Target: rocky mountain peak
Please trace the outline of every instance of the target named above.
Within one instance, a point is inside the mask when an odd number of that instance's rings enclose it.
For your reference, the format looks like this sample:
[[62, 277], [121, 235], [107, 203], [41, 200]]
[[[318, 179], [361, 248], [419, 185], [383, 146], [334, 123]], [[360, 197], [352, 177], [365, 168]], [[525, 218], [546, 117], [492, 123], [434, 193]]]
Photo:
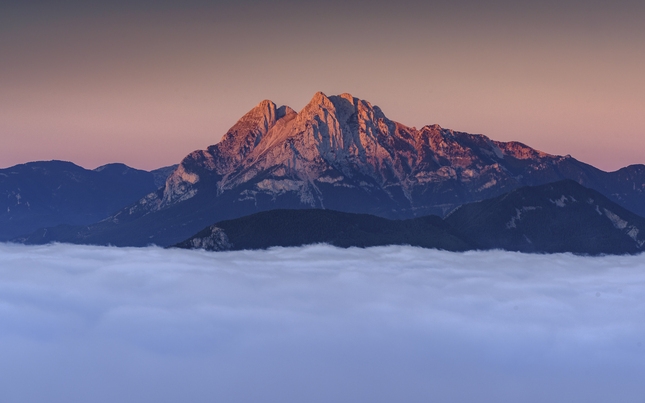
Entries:
[[[216, 188], [218, 194], [245, 188], [238, 201], [256, 200], [260, 197], [276, 198], [284, 194], [293, 194], [301, 204], [311, 207], [327, 207], [323, 194], [330, 191], [366, 192], [406, 209], [415, 209], [427, 196], [441, 201], [432, 201], [445, 211], [455, 204], [447, 195], [444, 201], [441, 188], [458, 186], [476, 198], [518, 186], [526, 169], [551, 171], [551, 166], [558, 163], [560, 157], [552, 156], [515, 142], [506, 143], [494, 141], [483, 135], [458, 132], [435, 125], [427, 125], [418, 130], [390, 120], [377, 106], [347, 93], [329, 96], [318, 91], [299, 113], [287, 106], [278, 107], [271, 100], [262, 101], [239, 120], [226, 134], [220, 143], [188, 155], [167, 182], [160, 202], [156, 205], [161, 208], [192, 198], [203, 188]], [[430, 183], [435, 191], [427, 192]]]
[[269, 100], [264, 100], [242, 117], [233, 128], [234, 129], [240, 126], [252, 130], [256, 128], [264, 132], [268, 131], [275, 123], [278, 118], [278, 109], [275, 103]]
[[368, 102], [355, 97], [348, 93], [344, 93], [340, 95], [328, 96], [322, 92], [318, 92], [304, 108], [299, 114], [302, 121], [314, 118], [314, 116], [319, 116], [323, 121], [329, 116], [340, 123], [347, 123], [350, 119], [359, 120], [369, 120], [386, 119], [385, 116], [379, 108], [373, 106]]
[[[194, 196], [195, 184], [199, 182], [199, 170], [204, 168], [217, 174], [219, 191], [235, 188], [253, 178], [268, 175], [291, 178], [300, 184], [289, 183], [291, 187], [306, 188], [304, 199], [315, 200], [315, 180], [329, 172], [344, 180], [360, 174], [379, 188], [397, 186], [407, 199], [411, 198], [410, 190], [419, 180], [426, 181], [425, 177], [411, 176], [415, 170], [444, 166], [467, 167], [475, 164], [477, 156], [459, 141], [452, 131], [444, 129], [437, 125], [427, 126], [420, 131], [389, 120], [378, 107], [347, 93], [331, 97], [319, 91], [299, 113], [286, 106], [277, 107], [272, 101], [263, 101], [244, 116], [230, 129], [219, 144], [189, 155], [169, 180], [164, 193], [164, 204]], [[439, 175], [459, 175], [450, 170]]]
[[331, 102], [329, 98], [326, 94], [321, 91], [317, 91], [314, 95], [310, 101], [306, 107], [305, 105], [305, 109], [309, 106], [325, 105], [330, 103]]

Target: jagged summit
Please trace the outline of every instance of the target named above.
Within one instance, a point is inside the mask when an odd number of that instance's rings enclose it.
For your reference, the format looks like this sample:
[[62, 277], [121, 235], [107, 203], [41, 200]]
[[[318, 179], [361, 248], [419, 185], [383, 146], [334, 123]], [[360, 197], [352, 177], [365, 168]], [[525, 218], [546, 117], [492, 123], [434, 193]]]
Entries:
[[199, 191], [198, 183], [204, 178], [222, 194], [244, 185], [245, 189], [237, 201], [254, 200], [262, 194], [272, 198], [288, 193], [298, 194], [299, 202], [309, 207], [327, 207], [323, 188], [330, 187], [337, 191], [353, 189], [362, 194], [379, 194], [378, 198], [400, 207], [394, 209], [412, 211], [422, 207], [417, 205], [418, 196], [428, 192], [418, 188], [429, 184], [453, 181], [467, 183], [470, 192], [487, 194], [487, 189], [499, 184], [505, 189], [517, 186], [513, 173], [499, 165], [507, 155], [516, 159], [532, 159], [557, 158], [517, 143], [494, 142], [485, 136], [456, 132], [433, 125], [425, 126], [419, 130], [388, 119], [380, 108], [347, 93], [331, 96], [318, 91], [303, 109], [297, 112], [287, 106], [277, 107], [273, 101], [264, 100], [242, 117], [225, 135], [220, 143], [190, 154], [168, 180], [162, 198], [154, 207], [162, 208], [195, 196]]

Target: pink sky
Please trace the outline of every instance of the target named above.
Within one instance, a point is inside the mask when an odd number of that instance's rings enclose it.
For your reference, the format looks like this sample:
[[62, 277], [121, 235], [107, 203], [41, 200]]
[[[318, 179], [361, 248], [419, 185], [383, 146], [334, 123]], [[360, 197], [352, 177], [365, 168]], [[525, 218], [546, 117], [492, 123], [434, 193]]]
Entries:
[[177, 163], [188, 153], [215, 143], [246, 111], [265, 98], [300, 110], [318, 90], [331, 95], [347, 92], [380, 106], [389, 118], [416, 127], [434, 123], [456, 130], [485, 134], [499, 141], [517, 140], [548, 153], [566, 154], [609, 171], [645, 160], [645, 32], [642, 9], [625, 6], [606, 9], [596, 4], [584, 14], [574, 7], [556, 6], [505, 8], [504, 1], [491, 11], [463, 1], [462, 9], [406, 3], [397, 8], [388, 2], [374, 3], [368, 11], [353, 3], [331, 3], [323, 11], [288, 1], [270, 7], [251, 1], [181, 9], [161, 8], [152, 12], [143, 2], [140, 8], [60, 10], [52, 8], [12, 9], [0, 14], [0, 168], [33, 160], [64, 159], [91, 168], [110, 162], [121, 162], [146, 170]]

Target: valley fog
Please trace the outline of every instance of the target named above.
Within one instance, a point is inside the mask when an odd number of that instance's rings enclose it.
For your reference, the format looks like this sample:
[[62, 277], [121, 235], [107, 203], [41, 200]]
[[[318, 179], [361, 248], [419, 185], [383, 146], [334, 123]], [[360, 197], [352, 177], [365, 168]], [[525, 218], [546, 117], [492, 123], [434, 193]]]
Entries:
[[535, 255], [498, 251], [455, 253], [401, 246], [341, 249], [325, 245], [255, 251], [220, 252], [62, 245], [29, 246], [0, 243], [0, 402], [361, 402], [608, 402], [644, 402], [645, 394], [645, 255], [629, 256], [584, 257], [567, 254]]

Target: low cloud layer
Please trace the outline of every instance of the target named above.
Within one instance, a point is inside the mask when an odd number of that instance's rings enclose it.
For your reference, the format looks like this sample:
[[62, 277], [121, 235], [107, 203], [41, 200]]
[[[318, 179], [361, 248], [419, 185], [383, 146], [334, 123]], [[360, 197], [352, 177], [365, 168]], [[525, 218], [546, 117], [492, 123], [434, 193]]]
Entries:
[[5, 402], [413, 402], [645, 402], [645, 256], [580, 257], [569, 255], [528, 255], [498, 251], [453, 253], [400, 246], [346, 250], [325, 246], [219, 253], [151, 248], [115, 248], [64, 245], [30, 246], [0, 244], [0, 401]]

